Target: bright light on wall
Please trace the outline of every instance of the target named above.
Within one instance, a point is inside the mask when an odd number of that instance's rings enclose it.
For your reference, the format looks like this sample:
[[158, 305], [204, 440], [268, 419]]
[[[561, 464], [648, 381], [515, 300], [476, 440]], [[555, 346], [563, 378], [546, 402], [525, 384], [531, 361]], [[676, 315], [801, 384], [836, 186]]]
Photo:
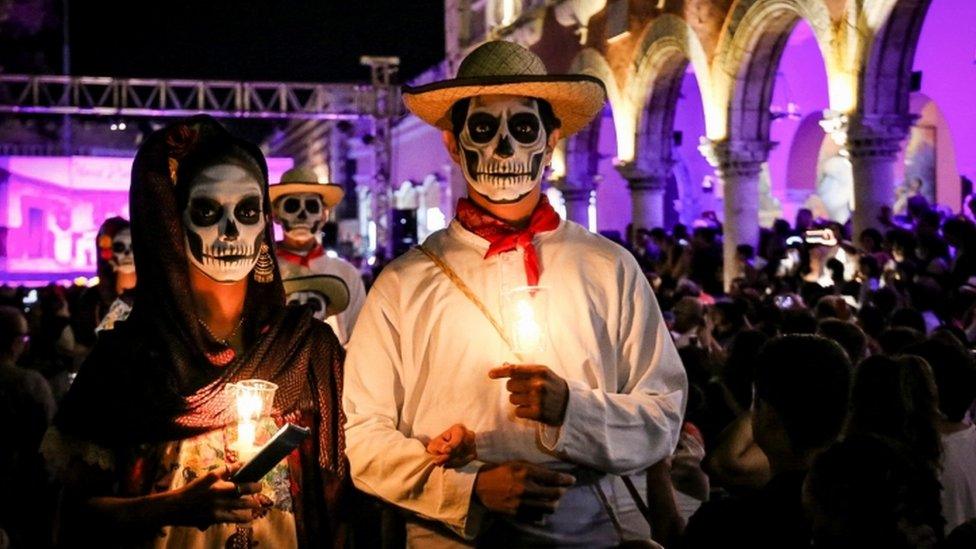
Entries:
[[555, 179], [560, 179], [566, 176], [566, 140], [561, 140], [560, 144], [554, 149], [550, 166], [550, 178]]
[[636, 123], [632, 105], [628, 104], [618, 107], [614, 105], [613, 119], [614, 123], [617, 146], [616, 158], [618, 163], [623, 163], [632, 161], [635, 157]]
[[597, 209], [595, 201], [593, 196], [591, 194], [591, 197], [588, 208], [588, 231], [595, 233], [598, 231], [597, 220]]
[[828, 80], [829, 98], [831, 110], [847, 113], [854, 111], [856, 107], [856, 100], [854, 92], [857, 86], [851, 75], [842, 73], [834, 73], [829, 75]]
[[550, 186], [545, 192], [547, 198], [550, 204], [560, 217], [563, 219], [567, 219], [567, 213], [564, 199], [560, 190], [556, 187]]
[[518, 17], [521, 6], [521, 0], [501, 0], [501, 18], [500, 25], [508, 25], [514, 22]]
[[432, 232], [446, 228], [446, 215], [437, 207], [431, 207], [426, 209], [426, 225], [428, 232]]

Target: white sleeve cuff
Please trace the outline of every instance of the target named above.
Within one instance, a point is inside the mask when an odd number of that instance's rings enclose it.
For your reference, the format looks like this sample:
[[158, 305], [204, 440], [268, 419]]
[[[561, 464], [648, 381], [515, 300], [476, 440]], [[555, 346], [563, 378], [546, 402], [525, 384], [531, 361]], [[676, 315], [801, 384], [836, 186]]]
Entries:
[[486, 463], [478, 460], [473, 460], [467, 464], [453, 470], [459, 478], [457, 482], [459, 488], [467, 492], [468, 496], [467, 500], [468, 506], [460, 524], [447, 524], [448, 527], [467, 540], [473, 540], [481, 530], [485, 518], [488, 510], [478, 503], [475, 498], [474, 487], [478, 472]]
[[539, 441], [546, 450], [553, 453], [566, 454], [568, 445], [573, 438], [574, 429], [585, 428], [579, 424], [581, 413], [580, 407], [583, 403], [582, 394], [593, 390], [587, 384], [581, 381], [570, 379], [566, 381], [569, 389], [567, 399], [566, 412], [561, 426], [555, 426], [539, 423]]

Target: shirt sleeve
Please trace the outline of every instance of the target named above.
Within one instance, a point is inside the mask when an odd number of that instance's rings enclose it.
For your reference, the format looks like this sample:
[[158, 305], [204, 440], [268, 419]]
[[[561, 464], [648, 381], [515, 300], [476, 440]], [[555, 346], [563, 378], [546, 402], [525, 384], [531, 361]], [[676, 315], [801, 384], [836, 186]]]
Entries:
[[465, 538], [472, 539], [478, 532], [481, 514], [472, 503], [473, 486], [481, 462], [475, 461], [454, 470], [434, 465], [420, 440], [406, 436], [398, 429], [400, 412], [403, 404], [404, 387], [401, 382], [400, 321], [392, 300], [385, 298], [384, 290], [396, 285], [395, 275], [385, 271], [367, 297], [349, 345], [345, 368], [343, 402], [346, 415], [346, 452], [349, 459], [352, 479], [357, 488], [407, 510], [441, 522]]
[[344, 327], [347, 338], [351, 335], [353, 329], [357, 323], [358, 317], [366, 299], [366, 291], [362, 279], [357, 270], [351, 280], [347, 280], [350, 297], [350, 301], [348, 306], [343, 315]]
[[563, 424], [559, 427], [540, 425], [540, 442], [548, 450], [575, 462], [612, 474], [628, 474], [642, 471], [671, 454], [678, 442], [687, 396], [687, 377], [649, 284], [636, 266], [625, 262], [619, 288], [620, 317], [615, 352], [617, 365], [601, 365], [605, 368], [616, 367], [617, 388], [595, 388], [583, 381], [567, 380], [569, 395]]

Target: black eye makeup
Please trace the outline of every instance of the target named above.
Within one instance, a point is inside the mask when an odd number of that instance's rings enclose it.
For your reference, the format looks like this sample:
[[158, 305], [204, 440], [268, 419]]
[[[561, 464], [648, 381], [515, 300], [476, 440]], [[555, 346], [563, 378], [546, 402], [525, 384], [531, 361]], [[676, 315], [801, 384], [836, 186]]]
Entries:
[[498, 118], [490, 114], [482, 112], [472, 114], [468, 119], [467, 128], [472, 140], [477, 143], [488, 143], [494, 136], [498, 130], [500, 123]]
[[242, 199], [235, 208], [235, 217], [242, 223], [248, 225], [256, 224], [261, 219], [261, 211], [260, 206], [261, 198], [257, 196], [252, 196]]
[[299, 211], [301, 207], [301, 201], [297, 198], [293, 197], [289, 197], [284, 199], [282, 206], [284, 212], [291, 214], [295, 213]]
[[201, 227], [211, 226], [219, 221], [222, 216], [222, 209], [219, 203], [212, 199], [204, 197], [198, 197], [192, 199], [189, 205], [189, 211], [190, 217], [194, 225]]
[[537, 139], [539, 135], [540, 125], [540, 121], [538, 117], [531, 113], [518, 113], [511, 116], [508, 121], [508, 125], [509, 133], [518, 141], [525, 144], [534, 143]]

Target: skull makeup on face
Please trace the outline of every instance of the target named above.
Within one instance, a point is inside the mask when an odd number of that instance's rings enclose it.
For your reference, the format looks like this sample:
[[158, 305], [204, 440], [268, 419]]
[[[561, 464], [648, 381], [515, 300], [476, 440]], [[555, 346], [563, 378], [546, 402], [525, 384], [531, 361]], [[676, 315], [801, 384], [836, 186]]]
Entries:
[[314, 237], [321, 229], [325, 218], [326, 212], [321, 195], [314, 193], [295, 193], [282, 196], [275, 201], [274, 208], [275, 219], [280, 222], [284, 231], [289, 238], [301, 242], [306, 242]]
[[326, 315], [328, 303], [327, 298], [320, 293], [315, 291], [296, 291], [287, 295], [287, 305], [309, 305], [312, 309], [314, 318], [324, 322]]
[[114, 271], [118, 273], [131, 273], [135, 271], [135, 266], [132, 251], [132, 239], [130, 229], [125, 228], [116, 233], [112, 240], [112, 258], [110, 262]]
[[541, 180], [548, 154], [547, 147], [547, 134], [543, 126], [537, 102], [531, 98], [507, 96], [472, 97], [464, 126], [458, 137], [459, 146], [462, 153], [461, 165], [466, 179], [476, 192], [492, 202], [501, 203], [515, 202], [531, 191]]
[[230, 164], [218, 164], [205, 169], [193, 180], [183, 218], [187, 252], [191, 263], [211, 278], [219, 282], [235, 282], [245, 278], [255, 265], [264, 236], [265, 220], [262, 210], [262, 191], [259, 182], [241, 167]]

